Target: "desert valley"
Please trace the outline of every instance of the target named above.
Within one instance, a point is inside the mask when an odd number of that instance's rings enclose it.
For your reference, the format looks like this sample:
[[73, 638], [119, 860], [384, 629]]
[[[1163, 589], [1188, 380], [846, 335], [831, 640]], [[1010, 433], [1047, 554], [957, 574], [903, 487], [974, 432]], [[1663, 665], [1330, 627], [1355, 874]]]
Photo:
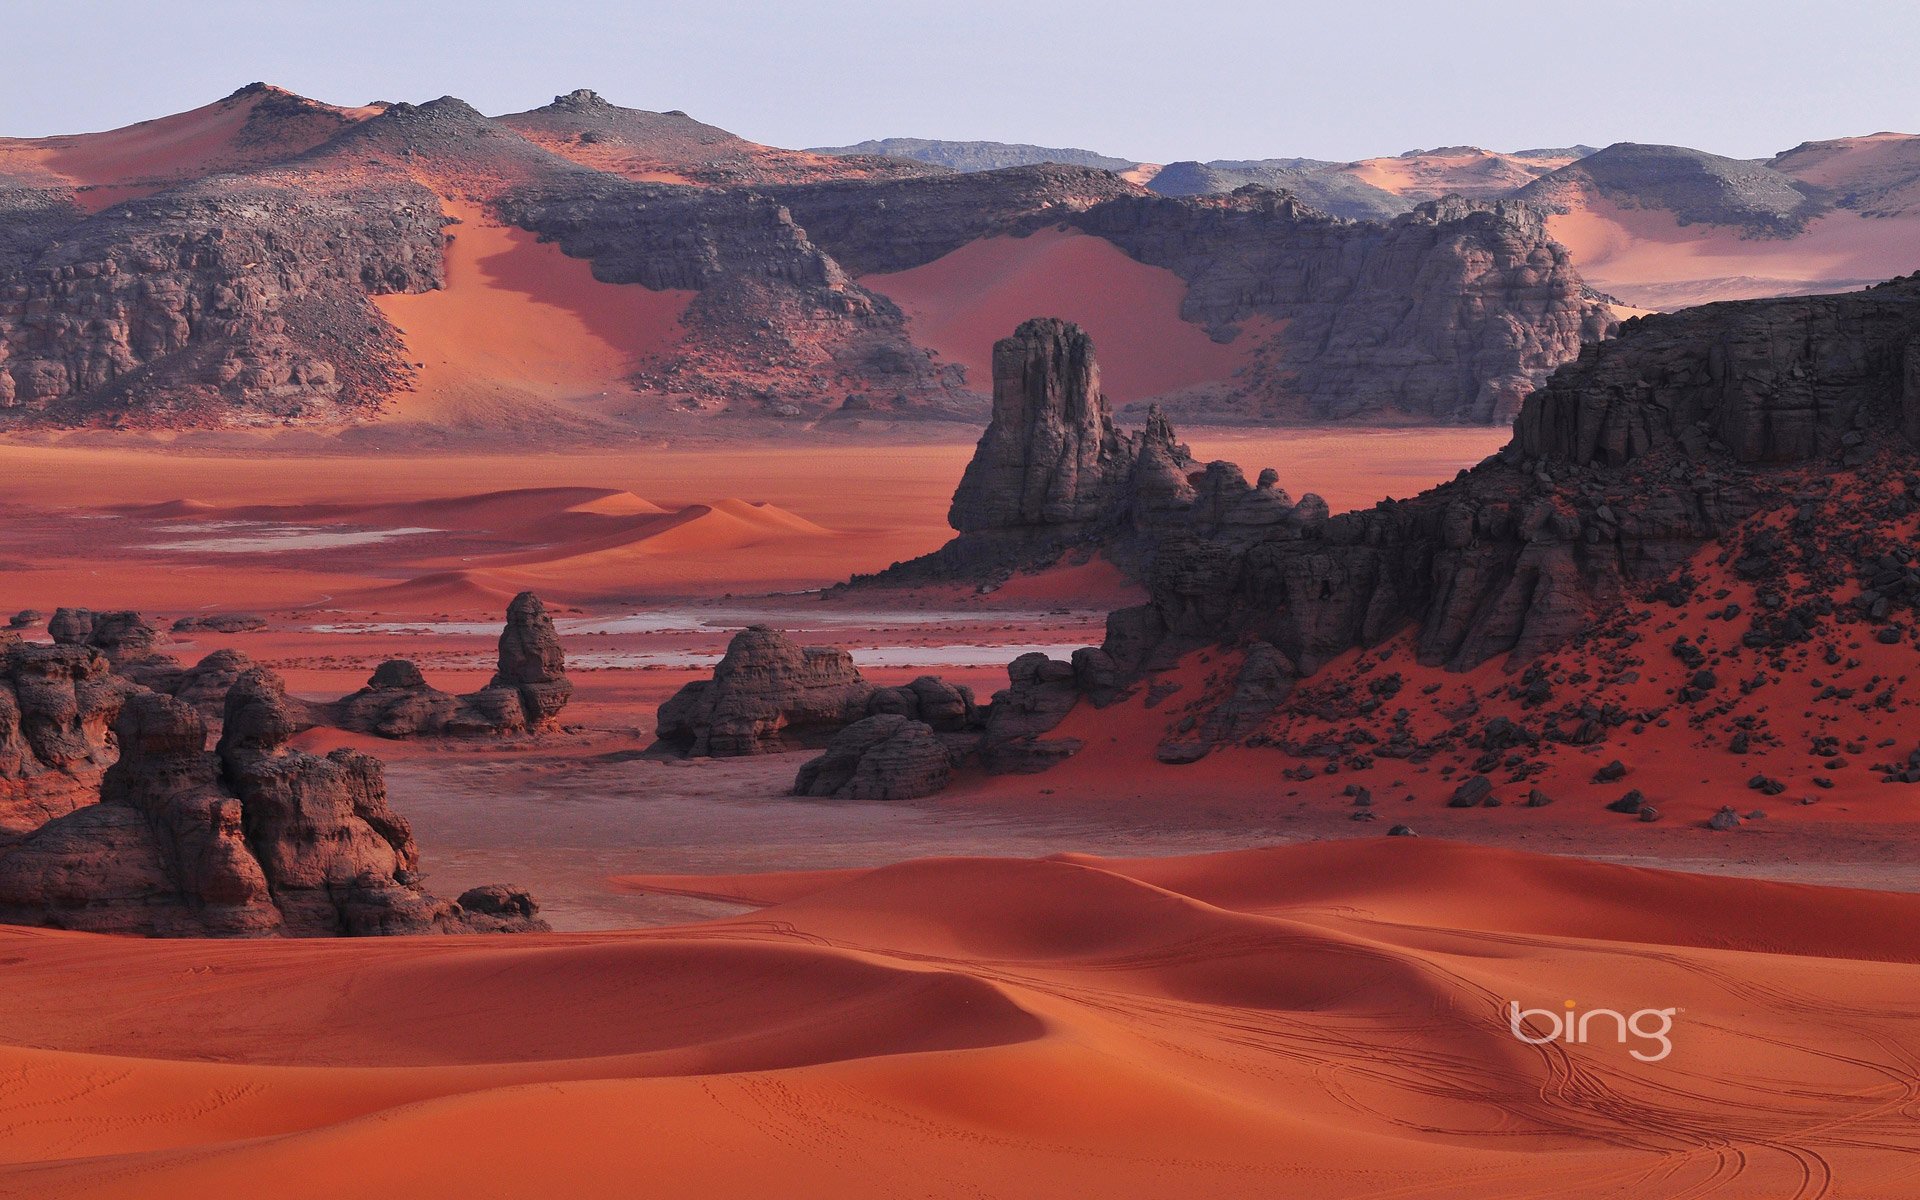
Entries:
[[1905, 1197], [1920, 1183], [1920, 136], [1880, 132], [1805, 141], [1763, 160], [1659, 144], [1156, 163], [1068, 148], [904, 137], [790, 150], [581, 90], [494, 117], [459, 99], [338, 105], [258, 82], [198, 108], [99, 133], [0, 139], [0, 1196], [704, 1196]]

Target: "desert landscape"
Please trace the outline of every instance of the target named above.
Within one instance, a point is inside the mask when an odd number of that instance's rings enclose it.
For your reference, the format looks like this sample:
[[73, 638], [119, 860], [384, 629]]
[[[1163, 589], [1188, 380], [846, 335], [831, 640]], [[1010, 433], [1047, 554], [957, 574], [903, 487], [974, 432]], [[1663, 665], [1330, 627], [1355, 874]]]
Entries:
[[100, 132], [0, 137], [0, 1064], [0, 1196], [703, 1196], [1908, 1197], [1920, 1184], [1920, 872], [1920, 136], [1885, 132], [1813, 139], [1761, 158], [1631, 140], [1498, 151], [1465, 144], [1351, 158], [1130, 156], [1020, 142], [886, 136], [793, 150], [579, 89], [493, 116], [459, 98], [338, 104], [259, 82], [200, 106]]

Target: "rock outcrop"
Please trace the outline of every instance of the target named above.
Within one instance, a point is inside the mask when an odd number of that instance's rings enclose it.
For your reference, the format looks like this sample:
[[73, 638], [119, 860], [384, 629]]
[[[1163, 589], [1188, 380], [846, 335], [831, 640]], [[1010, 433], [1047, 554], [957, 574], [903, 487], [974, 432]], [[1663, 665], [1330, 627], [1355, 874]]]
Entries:
[[12, 642], [0, 647], [0, 846], [20, 838], [55, 818], [96, 800], [103, 774], [119, 753], [111, 731], [128, 697], [141, 689], [113, 672], [104, 654], [85, 646]]
[[828, 743], [824, 754], [800, 767], [793, 790], [796, 795], [854, 800], [902, 800], [928, 796], [943, 790], [950, 780], [951, 762], [948, 749], [929, 725], [900, 714], [881, 714], [863, 718], [840, 730]]
[[1076, 739], [1046, 737], [1070, 712], [1081, 696], [1073, 665], [1034, 651], [1017, 657], [1009, 665], [1010, 687], [994, 694], [982, 740], [981, 757], [987, 768], [994, 773], [1023, 774], [1040, 772], [1078, 751], [1082, 744]]
[[553, 728], [572, 693], [572, 683], [566, 678], [564, 655], [550, 617], [534, 592], [522, 592], [510, 603], [499, 645], [497, 670], [486, 689], [458, 696], [432, 687], [414, 662], [396, 659], [381, 663], [361, 690], [332, 703], [302, 706], [308, 724], [324, 724], [392, 739], [432, 736], [475, 737], [537, 732]]
[[120, 755], [102, 779], [98, 802], [50, 820], [0, 856], [0, 921], [154, 936], [334, 936], [543, 928], [525, 895], [506, 888], [479, 898], [477, 909], [435, 900], [420, 887], [416, 873], [418, 852], [406, 822], [388, 806], [379, 761], [345, 749], [320, 758], [286, 746], [299, 723], [276, 676], [258, 668], [242, 674], [227, 695], [219, 747], [208, 751], [206, 723], [194, 707], [173, 697], [140, 690], [127, 698], [114, 724]]
[[735, 635], [711, 679], [689, 683], [659, 708], [654, 750], [694, 757], [734, 757], [821, 746], [844, 727], [865, 716], [874, 688], [861, 677], [846, 650], [802, 646], [767, 626], [752, 626]]
[[1027, 321], [995, 346], [994, 412], [956, 491], [948, 520], [959, 536], [932, 554], [853, 581], [853, 586], [894, 586], [936, 581], [998, 582], [1014, 571], [1047, 566], [1067, 554], [1099, 553], [1139, 579], [1149, 574], [1160, 543], [1177, 537], [1198, 538], [1220, 547], [1239, 545], [1276, 525], [1310, 525], [1326, 518], [1325, 502], [1310, 494], [1293, 501], [1269, 469], [1250, 485], [1238, 467], [1224, 461], [1198, 465], [1159, 410], [1150, 410], [1140, 432], [1117, 431], [1109, 402], [1102, 392], [1093, 342], [1079, 327], [1052, 317]]
[[[971, 689], [927, 675], [897, 687], [876, 687], [863, 679], [844, 650], [801, 646], [769, 627], [754, 626], [737, 633], [711, 679], [689, 683], [660, 707], [652, 753], [688, 757], [729, 757], [823, 747], [827, 753], [804, 767], [796, 784], [797, 794], [851, 798], [893, 798], [929, 794], [945, 784], [948, 770], [976, 762], [992, 773], [1026, 772], [1042, 768], [1078, 750], [1078, 741], [1044, 737], [1066, 716], [1084, 690], [1078, 666], [1039, 654], [1025, 655], [1009, 666], [1009, 687], [995, 694], [991, 704], [977, 704]], [[935, 771], [931, 756], [936, 747], [947, 766]]]
[[1609, 308], [1587, 290], [1566, 250], [1549, 237], [1541, 211], [1518, 201], [1479, 201], [1453, 196], [1427, 202], [1385, 224], [1331, 219], [1287, 195], [1256, 188], [1209, 198], [1124, 197], [1071, 216], [1074, 226], [1112, 241], [1137, 260], [1172, 270], [1188, 283], [1181, 314], [1225, 341], [1253, 317], [1278, 325], [1243, 376], [1222, 394], [1182, 400], [1179, 412], [1212, 418], [1225, 413], [1306, 421], [1337, 421], [1403, 413], [1436, 422], [1498, 423], [1511, 419], [1524, 397], [1587, 344], [1608, 336], [1615, 324]]
[[253, 665], [246, 654], [228, 649], [214, 651], [190, 667], [164, 649], [166, 636], [134, 610], [96, 611], [83, 608], [60, 607], [48, 621], [48, 632], [57, 645], [89, 648], [101, 654], [114, 674], [147, 689], [181, 698], [199, 709], [202, 716], [217, 724], [221, 716], [226, 693], [237, 677]]
[[[0, 258], [0, 420], [176, 425], [332, 420], [376, 407], [405, 375], [400, 338], [368, 302], [368, 295], [443, 287], [441, 209], [431, 193], [404, 178], [360, 179], [346, 187], [309, 172], [291, 178], [265, 171], [186, 185], [93, 214], [73, 209]], [[0, 193], [0, 221], [12, 214]]]
[[[1410, 630], [1418, 661], [1462, 670], [1503, 655], [1520, 664], [1559, 647], [1677, 571], [1697, 550], [1772, 509], [1803, 508], [1799, 469], [1822, 462], [1842, 472], [1879, 455], [1911, 460], [1920, 395], [1911, 365], [1920, 332], [1920, 276], [1855, 293], [1721, 304], [1629, 322], [1618, 339], [1590, 349], [1526, 401], [1508, 447], [1458, 479], [1411, 498], [1306, 524], [1278, 523], [1240, 546], [1204, 538], [1164, 540], [1148, 577], [1150, 603], [1111, 615], [1104, 649], [1124, 674], [1151, 671], [1200, 646], [1264, 642], [1300, 675], [1309, 675], [1339, 655]], [[1803, 636], [1816, 610], [1757, 615], [1754, 645]], [[1284, 685], [1285, 671], [1257, 687], [1265, 695]]]

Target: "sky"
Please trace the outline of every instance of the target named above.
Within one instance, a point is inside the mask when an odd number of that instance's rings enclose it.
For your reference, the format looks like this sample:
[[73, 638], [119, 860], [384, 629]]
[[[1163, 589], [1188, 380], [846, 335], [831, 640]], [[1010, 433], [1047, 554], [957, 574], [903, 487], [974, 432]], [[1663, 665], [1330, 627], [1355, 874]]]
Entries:
[[1292, 156], [1345, 160], [1463, 142], [1504, 150], [1628, 140], [1687, 145], [1737, 157], [1765, 157], [1805, 140], [1920, 126], [1920, 3], [1915, 0], [1599, 0], [1575, 5], [1558, 0], [1324, 0], [1311, 4], [1189, 0], [750, 3], [722, 0], [529, 3], [525, 0], [328, 0], [0, 0], [0, 37], [16, 48], [0, 78], [0, 135], [33, 136], [110, 128], [202, 105], [256, 79], [337, 104], [459, 96], [490, 115], [523, 110], [582, 86], [630, 108], [676, 109], [766, 144], [812, 147], [890, 136], [985, 139], [1080, 147], [1141, 161]]

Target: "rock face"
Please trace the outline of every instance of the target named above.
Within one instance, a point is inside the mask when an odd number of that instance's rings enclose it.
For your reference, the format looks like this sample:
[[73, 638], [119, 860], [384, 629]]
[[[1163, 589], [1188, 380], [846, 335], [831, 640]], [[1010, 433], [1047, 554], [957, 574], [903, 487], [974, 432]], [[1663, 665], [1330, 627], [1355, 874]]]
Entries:
[[735, 635], [711, 680], [690, 682], [659, 708], [655, 749], [689, 756], [736, 757], [822, 745], [843, 727], [863, 717], [874, 688], [863, 680], [846, 651], [821, 647], [802, 647], [768, 626], [753, 626]]
[[1445, 199], [1378, 223], [1328, 217], [1288, 193], [1252, 186], [1228, 196], [1155, 196], [1107, 169], [1048, 163], [961, 174], [883, 157], [843, 158], [756, 146], [680, 114], [621, 109], [582, 89], [540, 109], [491, 120], [453, 97], [350, 115], [284, 96], [250, 111], [280, 125], [285, 153], [220, 154], [202, 172], [139, 181], [139, 194], [97, 212], [77, 188], [130, 181], [1, 177], [0, 219], [0, 424], [186, 426], [333, 423], [369, 418], [413, 377], [404, 337], [370, 299], [445, 288], [448, 207], [471, 205], [585, 258], [602, 281], [690, 292], [676, 340], [640, 365], [631, 380], [659, 406], [786, 418], [978, 417], [980, 381], [930, 359], [898, 307], [862, 278], [923, 265], [975, 241], [1066, 225], [1108, 240], [1141, 262], [1174, 270], [1189, 287], [1182, 314], [1222, 341], [1257, 338], [1252, 368], [1175, 398], [1193, 416], [1330, 419], [1400, 414], [1441, 421], [1502, 421], [1525, 391], [1607, 326], [1603, 312], [1529, 208]]
[[932, 580], [998, 581], [1014, 571], [1049, 565], [1064, 554], [1098, 552], [1138, 578], [1146, 577], [1160, 544], [1174, 538], [1202, 539], [1217, 547], [1235, 546], [1273, 526], [1324, 521], [1327, 506], [1311, 493], [1295, 503], [1268, 470], [1252, 485], [1233, 463], [1197, 464], [1159, 410], [1150, 410], [1143, 431], [1119, 431], [1101, 387], [1093, 343], [1081, 328], [1056, 318], [1030, 319], [995, 347], [994, 413], [955, 494], [948, 521], [960, 535], [933, 554], [854, 581], [855, 586], [912, 584]]
[[[40, 234], [0, 257], [0, 418], [76, 421], [111, 413], [118, 421], [152, 425], [217, 424], [234, 419], [333, 419], [378, 404], [403, 374], [401, 340], [368, 302], [368, 295], [443, 287], [440, 206], [424, 187], [399, 179], [330, 186], [312, 175], [294, 181], [260, 173], [182, 187], [91, 215], [74, 208], [36, 226]], [[12, 216], [5, 194], [0, 192], [0, 220]]]
[[951, 771], [949, 752], [929, 725], [895, 713], [866, 717], [838, 731], [827, 745], [826, 753], [802, 766], [794, 784], [795, 795], [856, 800], [897, 800], [919, 798], [939, 792], [947, 786]]
[[207, 726], [195, 707], [173, 697], [142, 691], [129, 697], [114, 724], [120, 756], [103, 778], [98, 802], [52, 820], [0, 855], [0, 920], [95, 931], [160, 936], [330, 936], [544, 928], [527, 901], [525, 911], [514, 911], [509, 888], [474, 911], [427, 896], [415, 878], [418, 854], [406, 822], [387, 805], [379, 761], [345, 749], [320, 758], [285, 746], [299, 723], [276, 676], [256, 668], [239, 677], [227, 697], [218, 749], [206, 750]]
[[524, 591], [510, 603], [500, 641], [497, 671], [487, 688], [459, 696], [431, 688], [416, 665], [404, 659], [381, 663], [362, 690], [327, 705], [300, 705], [306, 724], [323, 724], [394, 739], [428, 736], [478, 737], [537, 732], [552, 728], [571, 695], [572, 686], [565, 673], [564, 655], [552, 622], [538, 596]]
[[1074, 225], [1112, 241], [1141, 262], [1172, 270], [1189, 284], [1181, 314], [1224, 340], [1253, 316], [1281, 325], [1249, 371], [1223, 398], [1185, 402], [1180, 411], [1209, 416], [1225, 412], [1303, 420], [1346, 420], [1382, 413], [1412, 414], [1436, 422], [1496, 423], [1512, 418], [1522, 399], [1560, 365], [1615, 328], [1609, 309], [1588, 293], [1565, 250], [1549, 238], [1541, 212], [1524, 203], [1446, 198], [1425, 203], [1385, 224], [1339, 221], [1307, 208], [1286, 194], [1248, 188], [1225, 197], [1181, 200], [1165, 197], [1123, 197], [1071, 217]]
[[[1891, 449], [1910, 457], [1920, 394], [1909, 366], [1920, 331], [1920, 276], [1855, 293], [1714, 305], [1628, 323], [1619, 339], [1589, 349], [1525, 402], [1509, 447], [1458, 479], [1411, 498], [1314, 522], [1275, 524], [1241, 545], [1175, 537], [1160, 543], [1149, 579], [1150, 603], [1112, 614], [1104, 649], [1123, 673], [1150, 671], [1197, 647], [1258, 639], [1305, 676], [1351, 648], [1371, 646], [1410, 628], [1420, 662], [1463, 669], [1502, 655], [1526, 662], [1567, 642], [1626, 599], [1672, 576], [1694, 552], [1762, 512], [1799, 504], [1791, 468], [1822, 462], [1839, 471]], [[1795, 617], [1771, 619], [1791, 639]]]
[[1247, 372], [1230, 381], [1162, 401], [1193, 417], [1343, 420], [1387, 413], [1410, 414], [1429, 421], [1495, 422], [1510, 419], [1523, 397], [1560, 364], [1614, 327], [1610, 310], [1588, 291], [1565, 250], [1549, 238], [1541, 212], [1521, 202], [1450, 197], [1426, 202], [1383, 223], [1332, 218], [1290, 194], [1252, 186], [1225, 196], [1179, 197], [1146, 195], [1104, 172], [1051, 165], [923, 180], [821, 184], [777, 193], [816, 244], [857, 276], [920, 266], [982, 236], [1025, 233], [1062, 224], [1107, 240], [1141, 263], [1170, 269], [1188, 285], [1180, 314], [1221, 341], [1260, 338]]
[[87, 647], [13, 642], [0, 647], [0, 845], [18, 839], [52, 819], [95, 800], [103, 773], [118, 754], [110, 733], [125, 702], [139, 687], [114, 673], [104, 655]]
[[1035, 319], [1027, 322], [994, 346], [993, 415], [955, 494], [948, 521], [960, 532], [1082, 529], [1105, 515], [1127, 471], [1131, 438], [1123, 444], [1103, 394], [1091, 341], [1078, 327], [1056, 319]]

